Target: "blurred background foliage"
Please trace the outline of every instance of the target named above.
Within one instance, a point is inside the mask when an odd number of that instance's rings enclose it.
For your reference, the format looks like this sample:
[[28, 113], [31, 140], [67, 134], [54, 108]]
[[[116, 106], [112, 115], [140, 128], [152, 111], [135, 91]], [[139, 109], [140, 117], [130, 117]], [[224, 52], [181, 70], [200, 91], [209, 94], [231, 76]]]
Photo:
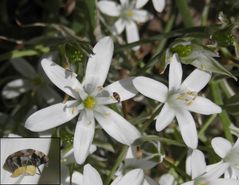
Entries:
[[[55, 61], [66, 68], [72, 69], [79, 75], [80, 80], [84, 75], [84, 68], [89, 55], [92, 54], [91, 48], [102, 35], [112, 35], [109, 29], [112, 19], [100, 14], [96, 7], [96, 0], [0, 0], [0, 88], [1, 92], [0, 105], [0, 136], [5, 136], [9, 133], [13, 133], [28, 137], [38, 135], [24, 128], [24, 123], [27, 117], [34, 111], [63, 100], [65, 96], [46, 77], [39, 64], [42, 57], [49, 56], [53, 57]], [[151, 77], [167, 84], [167, 58], [169, 52], [177, 52], [184, 63], [192, 65], [184, 65], [184, 75], [187, 76], [194, 68], [194, 66], [198, 67], [202, 64], [195, 63], [195, 58], [205, 62], [204, 68], [215, 73], [212, 83], [202, 92], [224, 108], [224, 112], [217, 117], [213, 116], [206, 118], [199, 115], [195, 116], [198, 123], [200, 141], [203, 149], [207, 150], [204, 146], [208, 146], [211, 138], [215, 136], [224, 135], [231, 141], [233, 137], [230, 128], [232, 122], [238, 127], [239, 103], [238, 88], [239, 82], [234, 79], [239, 78], [239, 36], [238, 27], [239, 1], [231, 0], [218, 1], [214, 0], [189, 1], [183, 0], [166, 0], [166, 9], [161, 13], [157, 13], [153, 8], [150, 2], [144, 7], [154, 15], [153, 19], [144, 24], [140, 25], [140, 32], [141, 40], [131, 44], [125, 44], [124, 37], [114, 36], [115, 48], [114, 58], [107, 83], [127, 76], [142, 75]], [[168, 162], [160, 164], [157, 168], [163, 173], [177, 159], [179, 168], [183, 169], [184, 163], [180, 163], [180, 159], [186, 156], [185, 148], [181, 146], [183, 142], [179, 132], [173, 123], [166, 132], [156, 133], [154, 126], [154, 117], [161, 108], [153, 101], [138, 95], [135, 99], [123, 102], [123, 113], [117, 105], [112, 108], [124, 114], [131, 123], [136, 124], [143, 132], [147, 128], [147, 134], [160, 136], [155, 139], [162, 142], [166, 146], [174, 146], [173, 148], [167, 147], [167, 154]], [[98, 168], [112, 166], [119, 153], [120, 149], [114, 140], [98, 128], [93, 142], [99, 147], [95, 154], [87, 159]], [[63, 125], [60, 129], [56, 129], [53, 135], [62, 137], [62, 148], [71, 148], [76, 120], [71, 120], [72, 124]], [[15, 86], [17, 93], [10, 98], [6, 96], [13, 87], [6, 85], [17, 79], [20, 86]], [[149, 143], [141, 142], [141, 147], [147, 150], [154, 151]], [[141, 44], [140, 50], [136, 52], [132, 51], [131, 47]], [[211, 162], [215, 162], [218, 158], [213, 154], [207, 159]], [[179, 142], [173, 143], [162, 139], [166, 134], [168, 138]], [[109, 174], [109, 169], [105, 171], [105, 175]], [[235, 133], [239, 134], [238, 130], [234, 129]], [[220, 120], [224, 124], [218, 124]], [[199, 123], [204, 123], [203, 127]]]

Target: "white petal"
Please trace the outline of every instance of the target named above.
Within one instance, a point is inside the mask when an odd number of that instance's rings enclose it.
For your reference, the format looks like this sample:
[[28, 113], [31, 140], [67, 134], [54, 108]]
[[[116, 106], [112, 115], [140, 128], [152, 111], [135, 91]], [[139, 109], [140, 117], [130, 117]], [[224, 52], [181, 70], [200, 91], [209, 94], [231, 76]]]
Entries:
[[165, 7], [165, 0], [152, 0], [153, 2], [154, 8], [155, 8], [157, 12], [162, 12]]
[[89, 60], [88, 61], [86, 70], [84, 82], [83, 83], [87, 90], [90, 95], [98, 86], [101, 87], [104, 83], [108, 73], [112, 58], [113, 52], [114, 47], [112, 39], [109, 37], [105, 37], [99, 41], [95, 46], [93, 50], [94, 54], [90, 56]]
[[215, 137], [217, 138], [213, 138], [211, 142], [211, 144], [213, 148], [217, 155], [218, 155], [222, 158], [224, 158], [227, 154], [228, 153], [229, 153], [232, 148], [232, 144], [227, 140], [221, 137]]
[[216, 167], [210, 169], [207, 173], [200, 177], [202, 179], [206, 179], [204, 180], [210, 181], [216, 179], [222, 175], [223, 174], [224, 174], [227, 169], [228, 169], [229, 165], [228, 163], [220, 162], [221, 163], [216, 163], [218, 164], [214, 166]]
[[101, 178], [99, 174], [96, 170], [97, 169], [93, 168], [90, 164], [88, 164], [84, 166], [83, 177], [83, 185], [103, 185]]
[[143, 185], [158, 185], [153, 179], [147, 176], [145, 176], [144, 180]]
[[162, 109], [160, 113], [157, 118], [156, 123], [156, 129], [159, 133], [161, 131], [171, 123], [175, 116], [175, 114], [174, 110], [169, 107], [167, 103], [166, 102]]
[[112, 29], [113, 33], [117, 35], [122, 33], [125, 28], [126, 23], [124, 22], [126, 21], [120, 18], [114, 23], [113, 30]]
[[134, 79], [132, 78], [128, 78], [126, 79], [120, 80], [113, 83], [105, 87], [101, 93], [102, 94], [97, 95], [97, 99], [98, 97], [102, 97], [106, 98], [107, 101], [102, 102], [102, 104], [109, 104], [118, 102], [118, 101], [114, 96], [114, 95], [112, 94], [117, 93], [117, 96], [119, 96], [119, 101], [124, 101], [129, 99], [133, 97], [137, 94], [137, 91], [133, 85], [132, 80]]
[[191, 91], [198, 92], [206, 86], [209, 81], [211, 77], [211, 74], [208, 72], [203, 71], [198, 69], [195, 69], [184, 81], [181, 86], [181, 89], [187, 89]]
[[184, 141], [187, 146], [193, 149], [197, 148], [198, 143], [198, 139], [197, 132], [194, 120], [192, 116], [189, 112], [185, 110], [181, 110], [180, 112], [176, 112], [176, 116], [179, 126], [182, 136]]
[[80, 115], [76, 126], [74, 137], [74, 141], [73, 145], [74, 149], [74, 155], [77, 163], [79, 164], [83, 164], [85, 161], [90, 151], [90, 147], [92, 143], [94, 135], [95, 129], [95, 123], [93, 115], [93, 113], [88, 119], [84, 110]]
[[131, 124], [120, 115], [115, 112], [107, 107], [103, 106], [101, 106], [97, 108], [97, 110], [100, 111], [95, 113], [95, 117], [98, 122], [105, 131], [112, 137], [119, 142], [123, 143], [124, 144], [129, 145], [133, 143], [135, 139], [139, 138], [141, 136], [138, 130]]
[[203, 97], [197, 96], [195, 100], [193, 100], [191, 104], [187, 106], [186, 106], [189, 111], [195, 112], [200, 114], [207, 115], [219, 113], [222, 111], [221, 107], [220, 107], [214, 103], [212, 101], [208, 99]]
[[176, 184], [174, 176], [172, 176], [172, 175], [167, 173], [167, 174], [162, 175], [159, 180], [159, 184], [162, 185], [176, 185]]
[[158, 101], [161, 102], [165, 102], [168, 94], [168, 89], [165, 85], [160, 82], [157, 81], [150, 78], [144, 77], [136, 77], [133, 81], [133, 83], [135, 87], [139, 92], [145, 96]]
[[97, 3], [97, 5], [101, 12], [107, 15], [112, 16], [119, 16], [120, 14], [120, 6], [114, 2], [112, 1], [101, 1]]
[[195, 185], [194, 181], [189, 181], [191, 182], [187, 182], [180, 185]]
[[136, 0], [136, 8], [138, 9], [143, 7], [148, 1], [149, 0]]
[[61, 103], [55, 104], [46, 108], [40, 110], [34, 113], [29, 117], [28, 118], [25, 123], [25, 127], [30, 130], [36, 132], [44, 131], [58, 126], [69, 121], [74, 118], [78, 114], [80, 110], [78, 110], [73, 106], [76, 101], [68, 101], [65, 103]]
[[43, 59], [41, 62], [41, 64], [45, 72], [50, 80], [59, 88], [67, 94], [76, 99], [80, 98], [79, 97], [79, 92], [81, 97], [83, 100], [86, 96], [83, 90], [82, 86], [76, 77], [76, 74], [70, 71], [63, 68], [52, 61], [48, 59]]
[[238, 180], [230, 179], [216, 179], [211, 181], [207, 184], [210, 185], [239, 185], [239, 181]]
[[116, 184], [114, 185], [140, 185], [142, 184], [144, 179], [144, 175], [143, 170], [139, 169], [134, 169], [136, 170], [132, 170], [130, 171], [120, 179], [120, 181]]
[[196, 149], [197, 150], [193, 150], [191, 159], [192, 171], [192, 179], [196, 179], [195, 178], [200, 176], [201, 175], [206, 172], [206, 163], [204, 155], [202, 152]]
[[182, 67], [177, 55], [178, 54], [174, 54], [170, 60], [169, 77], [169, 90], [172, 91], [170, 90], [175, 90], [179, 89], [180, 85], [181, 85], [182, 77]]
[[19, 96], [23, 93], [24, 93], [32, 88], [31, 87], [30, 81], [22, 79], [17, 79], [12, 81], [11, 81], [5, 85], [2, 91], [2, 96], [7, 99], [10, 99], [15, 98]]
[[151, 16], [147, 11], [143, 10], [133, 10], [133, 14], [132, 19], [137, 22], [139, 23], [143, 23], [147, 21], [151, 18]]
[[[139, 40], [139, 34], [137, 26], [133, 21], [129, 21], [128, 23], [127, 21], [126, 28], [126, 34], [127, 42], [130, 43], [135, 42]], [[141, 47], [137, 46], [132, 49], [137, 50]]]
[[193, 150], [191, 149], [189, 149], [188, 152], [185, 163], [186, 173], [190, 176], [192, 176], [192, 154]]

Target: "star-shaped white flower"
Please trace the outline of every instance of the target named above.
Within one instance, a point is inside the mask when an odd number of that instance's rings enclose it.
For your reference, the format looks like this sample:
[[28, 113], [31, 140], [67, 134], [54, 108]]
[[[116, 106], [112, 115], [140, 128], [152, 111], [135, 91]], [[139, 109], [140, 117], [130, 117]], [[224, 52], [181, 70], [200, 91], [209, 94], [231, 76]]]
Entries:
[[211, 77], [210, 73], [196, 69], [182, 82], [182, 68], [181, 64], [178, 59], [176, 54], [174, 54], [170, 61], [169, 78], [169, 89], [162, 83], [146, 77], [138, 77], [133, 80], [133, 84], [140, 93], [150, 98], [160, 102], [165, 103], [160, 113], [157, 118], [156, 123], [156, 130], [161, 131], [172, 122], [172, 121], [176, 116], [183, 139], [187, 146], [191, 148], [197, 148], [198, 141], [197, 132], [194, 120], [190, 112], [190, 111], [206, 115], [213, 114], [221, 112], [221, 108], [206, 98], [198, 96], [198, 92], [205, 87], [205, 86], [209, 81]]
[[204, 154], [200, 151], [196, 149], [197, 150], [193, 150], [191, 154], [187, 160], [189, 160], [188, 165], [190, 165], [191, 170], [191, 174], [193, 181], [188, 182], [181, 184], [184, 185], [239, 185], [239, 181], [234, 179], [228, 179], [218, 178], [221, 176], [220, 172], [220, 168], [214, 169], [209, 172], [206, 172], [206, 164]]
[[[76, 185], [103, 185], [100, 175], [95, 168], [93, 168], [90, 164], [86, 164], [84, 167], [83, 172], [83, 174], [82, 174], [78, 172], [74, 172], [72, 175], [72, 183], [74, 183]], [[144, 175], [143, 170], [139, 169], [135, 169], [130, 171], [123, 176], [118, 177], [110, 184], [113, 185], [143, 185]], [[70, 177], [67, 177], [65, 181], [67, 183], [71, 182], [70, 181]]]
[[222, 175], [224, 172], [225, 177], [228, 178], [238, 179], [239, 181], [239, 140], [238, 138], [236, 142], [232, 147], [232, 144], [227, 140], [221, 137], [217, 137], [213, 139], [211, 143], [213, 148], [217, 155], [221, 157], [222, 159], [222, 161], [221, 161], [216, 164], [211, 166], [209, 169], [220, 169], [217, 171], [220, 171]]
[[[113, 29], [113, 33], [117, 34], [121, 34], [125, 28], [126, 30], [126, 34], [127, 42], [129, 43], [134, 42], [139, 40], [139, 34], [137, 26], [135, 22], [139, 23], [143, 23], [147, 21], [151, 18], [151, 16], [147, 11], [139, 9], [135, 7], [135, 3], [134, 1], [130, 2], [127, 0], [120, 0], [121, 4], [121, 5], [118, 4], [112, 1], [101, 0], [103, 1], [99, 1], [97, 5], [101, 12], [109, 16], [118, 17], [118, 19], [114, 24]], [[137, 49], [140, 47], [136, 47], [133, 49]]]
[[[165, 7], [165, 0], [152, 0], [153, 4], [154, 7], [157, 12], [162, 12]], [[141, 8], [150, 0], [136, 0], [136, 8]]]
[[78, 80], [75, 74], [68, 70], [66, 70], [48, 59], [43, 59], [41, 63], [45, 72], [52, 82], [59, 88], [74, 99], [66, 102], [56, 104], [38, 111], [30, 116], [26, 121], [25, 127], [32, 131], [38, 132], [53, 128], [69, 121], [80, 114], [76, 127], [75, 132], [73, 145], [75, 158], [78, 163], [82, 164], [85, 160], [88, 154], [94, 136], [95, 126], [95, 118], [102, 128], [117, 141], [127, 145], [130, 145], [136, 138], [140, 137], [139, 131], [119, 114], [104, 105], [115, 103], [126, 100], [133, 97], [137, 92], [132, 83], [132, 78], [117, 81], [103, 88], [111, 62], [113, 53], [113, 43], [110, 37], [105, 37], [97, 43], [93, 50], [94, 55], [90, 57], [88, 61], [84, 79], [82, 85]]

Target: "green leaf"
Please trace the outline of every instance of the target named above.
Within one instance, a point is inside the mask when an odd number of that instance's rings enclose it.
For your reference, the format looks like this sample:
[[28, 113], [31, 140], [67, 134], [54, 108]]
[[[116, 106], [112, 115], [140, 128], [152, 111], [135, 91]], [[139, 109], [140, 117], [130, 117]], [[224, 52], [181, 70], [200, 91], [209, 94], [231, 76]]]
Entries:
[[239, 94], [237, 94], [227, 99], [224, 104], [225, 105], [225, 109], [227, 110], [229, 114], [231, 114], [235, 116], [239, 115]]
[[90, 19], [89, 18], [91, 29], [92, 29], [92, 33], [93, 33], [96, 26], [96, 1], [94, 0], [89, 0], [85, 1], [85, 2], [88, 9], [88, 15]]
[[97, 147], [102, 148], [106, 150], [114, 153], [115, 151], [113, 147], [110, 143], [106, 143], [105, 141], [96, 140], [96, 138], [93, 143], [93, 145], [94, 143]]
[[34, 68], [24, 59], [22, 58], [14, 58], [16, 59], [12, 59], [11, 62], [15, 69], [22, 75], [27, 78], [31, 78], [31, 79], [36, 77], [36, 72]]
[[38, 56], [49, 52], [50, 50], [50, 48], [48, 47], [40, 46], [36, 46], [32, 49], [16, 50], [11, 51], [7, 53], [5, 53], [1, 55], [0, 56], [0, 61], [16, 58], [18, 58], [28, 56], [34, 56], [38, 55]]

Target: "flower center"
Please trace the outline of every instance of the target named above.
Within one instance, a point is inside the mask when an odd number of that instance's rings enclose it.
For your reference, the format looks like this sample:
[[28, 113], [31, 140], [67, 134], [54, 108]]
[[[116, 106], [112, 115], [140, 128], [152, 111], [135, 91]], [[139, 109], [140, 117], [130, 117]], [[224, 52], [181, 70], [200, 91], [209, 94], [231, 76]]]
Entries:
[[83, 104], [84, 102], [84, 107], [88, 109], [93, 109], [95, 107], [96, 103], [95, 98], [91, 96], [89, 96], [84, 100]]
[[128, 17], [132, 17], [133, 15], [133, 11], [129, 9], [127, 11], [126, 9], [125, 15]]
[[199, 185], [207, 185], [203, 182], [200, 182]]
[[187, 106], [191, 105], [194, 100], [195, 100], [197, 96], [197, 92], [189, 91], [185, 92], [183, 92], [178, 94], [176, 97], [177, 100], [180, 100], [184, 102]]
[[189, 106], [191, 105], [197, 96], [197, 92], [189, 91], [179, 92], [181, 91], [172, 91], [170, 92], [169, 92], [168, 96], [167, 101], [170, 106], [175, 109], [181, 109], [182, 107]]
[[121, 13], [121, 17], [125, 20], [131, 20], [131, 19], [134, 14], [133, 10], [132, 9], [128, 7], [124, 7], [123, 9], [122, 7]]

